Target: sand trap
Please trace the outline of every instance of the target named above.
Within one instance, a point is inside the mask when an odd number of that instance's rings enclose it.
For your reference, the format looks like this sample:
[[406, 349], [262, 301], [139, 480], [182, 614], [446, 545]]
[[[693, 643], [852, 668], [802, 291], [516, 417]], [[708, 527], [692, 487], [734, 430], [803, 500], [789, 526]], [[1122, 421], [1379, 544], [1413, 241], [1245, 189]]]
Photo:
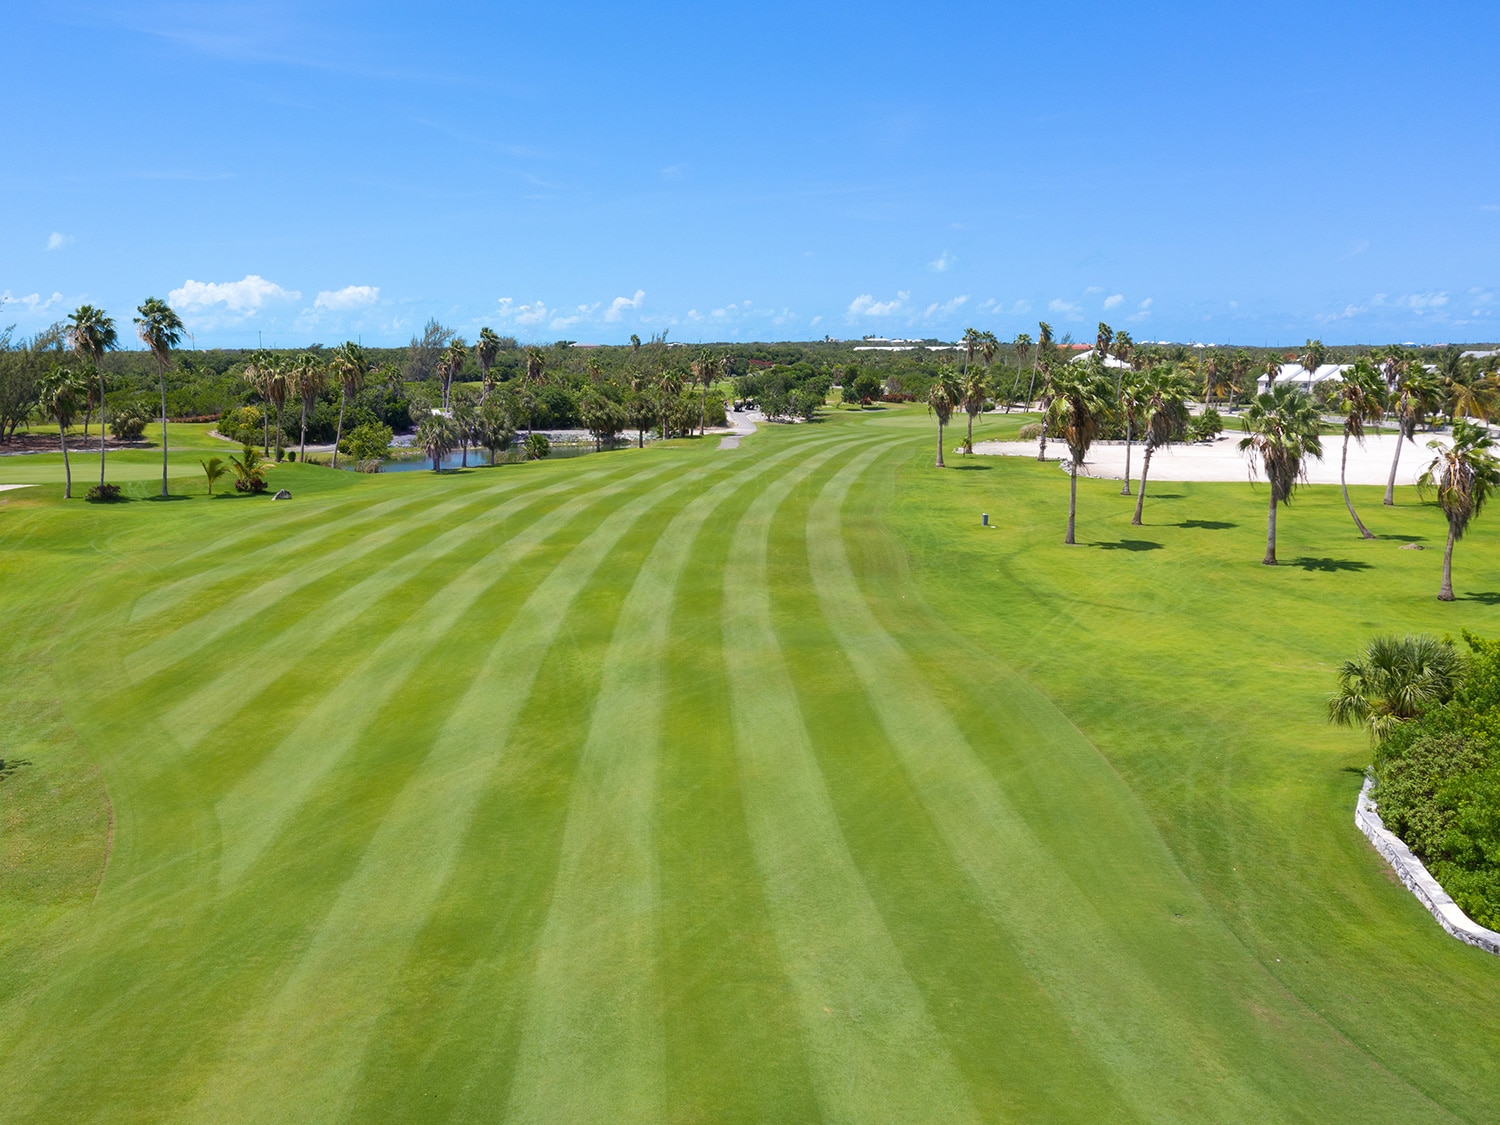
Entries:
[[35, 485], [27, 484], [0, 484], [0, 491], [3, 491], [28, 487], [32, 487]]
[[[1166, 481], [1244, 481], [1250, 478], [1247, 458], [1236, 448], [1242, 433], [1230, 431], [1211, 444], [1175, 445], [1159, 448], [1152, 458], [1151, 479]], [[1395, 435], [1368, 436], [1363, 447], [1352, 441], [1349, 448], [1347, 480], [1350, 485], [1386, 485], [1397, 439]], [[1450, 445], [1450, 438], [1419, 433], [1415, 440], [1404, 443], [1396, 483], [1413, 486], [1434, 455], [1426, 443], [1434, 439]], [[1084, 467], [1084, 475], [1117, 480], [1124, 476], [1125, 444], [1112, 442], [1094, 444]], [[1338, 484], [1342, 435], [1323, 437], [1324, 460], [1309, 463], [1308, 481], [1317, 484]], [[1036, 457], [1038, 442], [975, 442], [974, 454]], [[1053, 461], [1067, 456], [1066, 446], [1049, 438], [1046, 460]], [[1132, 478], [1139, 479], [1143, 452], [1138, 442], [1131, 451]]]

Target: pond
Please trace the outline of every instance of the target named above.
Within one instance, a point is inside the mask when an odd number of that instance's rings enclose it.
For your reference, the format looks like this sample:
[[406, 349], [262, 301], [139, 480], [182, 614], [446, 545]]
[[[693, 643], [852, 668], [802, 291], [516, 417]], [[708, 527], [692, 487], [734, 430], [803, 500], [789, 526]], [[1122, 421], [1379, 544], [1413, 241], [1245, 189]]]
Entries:
[[[432, 471], [431, 459], [415, 456], [404, 456], [399, 459], [388, 461], [381, 468], [382, 472]], [[566, 459], [596, 452], [593, 444], [555, 444], [551, 448], [548, 460]], [[489, 468], [488, 451], [471, 449], [467, 455], [468, 468]], [[443, 470], [458, 469], [462, 467], [463, 457], [461, 452], [455, 452], [440, 459], [440, 465]], [[497, 456], [497, 464], [516, 463], [524, 459], [519, 450], [513, 449]]]

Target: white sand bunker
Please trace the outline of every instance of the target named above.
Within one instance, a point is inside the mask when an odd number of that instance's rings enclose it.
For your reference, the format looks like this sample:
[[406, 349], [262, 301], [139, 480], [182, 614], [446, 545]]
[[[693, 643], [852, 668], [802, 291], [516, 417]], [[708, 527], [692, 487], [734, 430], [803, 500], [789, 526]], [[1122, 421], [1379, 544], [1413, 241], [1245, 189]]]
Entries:
[[29, 484], [0, 484], [0, 491], [3, 491], [28, 487], [33, 487]]
[[[1232, 429], [1210, 444], [1175, 444], [1158, 448], [1152, 457], [1150, 479], [1166, 481], [1243, 481], [1249, 478], [1249, 461], [1236, 447], [1242, 434]], [[1386, 485], [1398, 438], [1392, 434], [1367, 437], [1363, 446], [1351, 440], [1348, 457], [1347, 480], [1350, 485]], [[1433, 457], [1426, 443], [1434, 439], [1450, 445], [1448, 437], [1418, 433], [1415, 440], [1403, 443], [1396, 484], [1413, 486]], [[1123, 479], [1126, 447], [1123, 442], [1094, 443], [1083, 468], [1084, 475], [1116, 480]], [[1323, 460], [1308, 462], [1309, 483], [1338, 484], [1343, 435], [1328, 435], [1323, 437]], [[1038, 441], [1022, 442], [975, 442], [975, 455], [1027, 456], [1036, 459]], [[1049, 462], [1068, 457], [1066, 445], [1049, 438], [1046, 453]], [[1131, 450], [1131, 477], [1139, 479], [1143, 457], [1143, 447], [1137, 442]]]

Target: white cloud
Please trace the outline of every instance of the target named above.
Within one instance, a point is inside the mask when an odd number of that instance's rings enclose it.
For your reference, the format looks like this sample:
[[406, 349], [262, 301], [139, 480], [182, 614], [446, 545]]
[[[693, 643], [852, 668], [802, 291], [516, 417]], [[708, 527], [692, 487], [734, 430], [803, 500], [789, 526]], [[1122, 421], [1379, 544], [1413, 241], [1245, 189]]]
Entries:
[[863, 294], [856, 297], [850, 304], [847, 311], [851, 318], [863, 316], [886, 316], [893, 315], [901, 311], [905, 302], [910, 296], [909, 291], [899, 291], [895, 299], [887, 301], [878, 301], [870, 294]]
[[621, 296], [614, 298], [604, 315], [604, 320], [611, 323], [619, 322], [626, 310], [637, 310], [641, 308], [645, 295], [643, 290], [637, 289], [633, 297], [629, 298]]
[[930, 270], [937, 272], [946, 272], [954, 262], [953, 256], [945, 249], [939, 257], [928, 264]]
[[1092, 295], [1104, 292], [1103, 288], [1099, 286], [1090, 286], [1085, 288], [1085, 294]]
[[300, 300], [301, 292], [286, 289], [257, 275], [251, 274], [239, 281], [216, 283], [187, 280], [181, 288], [171, 290], [168, 296], [168, 303], [182, 311], [206, 310], [222, 304], [227, 311], [248, 316], [256, 312], [268, 303]]
[[497, 312], [498, 318], [513, 320], [519, 325], [533, 325], [546, 321], [551, 314], [545, 303], [540, 300], [517, 306], [510, 297], [499, 298]]
[[1150, 310], [1153, 303], [1153, 299], [1149, 297], [1140, 302], [1138, 307], [1143, 312]]
[[820, 314], [813, 317], [810, 323], [810, 327], [816, 327], [822, 323], [823, 318]]
[[65, 235], [59, 232], [54, 231], [49, 236], [46, 246], [46, 251], [53, 251], [73, 242], [74, 240], [73, 236]]
[[1447, 305], [1449, 298], [1447, 292], [1438, 292], [1434, 293], [1426, 293], [1412, 294], [1402, 299], [1400, 303], [1410, 309], [1420, 312], [1432, 309], [1437, 309]]
[[15, 296], [7, 289], [0, 297], [0, 305], [13, 304], [24, 306], [29, 313], [44, 310], [54, 305], [63, 303], [64, 299], [60, 292], [55, 292], [47, 299], [42, 299], [39, 293], [34, 293], [20, 297]]
[[1075, 302], [1066, 301], [1060, 298], [1056, 298], [1049, 301], [1048, 308], [1049, 312], [1072, 319], [1080, 318], [1083, 310], [1081, 305]]
[[1122, 294], [1115, 294], [1106, 298], [1103, 304], [1104, 309], [1108, 310], [1113, 309], [1121, 305], [1124, 299]]
[[945, 317], [954, 313], [969, 300], [968, 294], [952, 298], [946, 302], [940, 304], [935, 302], [929, 305], [922, 314], [922, 319], [931, 319], [935, 317]]
[[372, 304], [379, 299], [380, 287], [351, 285], [336, 291], [320, 291], [314, 301], [314, 308], [318, 308], [337, 311], [347, 310]]

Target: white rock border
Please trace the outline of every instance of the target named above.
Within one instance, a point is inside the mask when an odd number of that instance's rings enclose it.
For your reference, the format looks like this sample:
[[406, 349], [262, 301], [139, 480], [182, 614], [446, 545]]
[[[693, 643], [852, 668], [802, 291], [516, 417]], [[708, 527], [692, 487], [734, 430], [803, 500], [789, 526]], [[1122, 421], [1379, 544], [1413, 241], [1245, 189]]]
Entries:
[[1477, 924], [1464, 913], [1431, 875], [1422, 863], [1398, 837], [1386, 829], [1370, 796], [1373, 780], [1366, 777], [1355, 810], [1355, 824], [1394, 870], [1401, 881], [1429, 911], [1449, 934], [1464, 942], [1500, 956], [1500, 934]]

